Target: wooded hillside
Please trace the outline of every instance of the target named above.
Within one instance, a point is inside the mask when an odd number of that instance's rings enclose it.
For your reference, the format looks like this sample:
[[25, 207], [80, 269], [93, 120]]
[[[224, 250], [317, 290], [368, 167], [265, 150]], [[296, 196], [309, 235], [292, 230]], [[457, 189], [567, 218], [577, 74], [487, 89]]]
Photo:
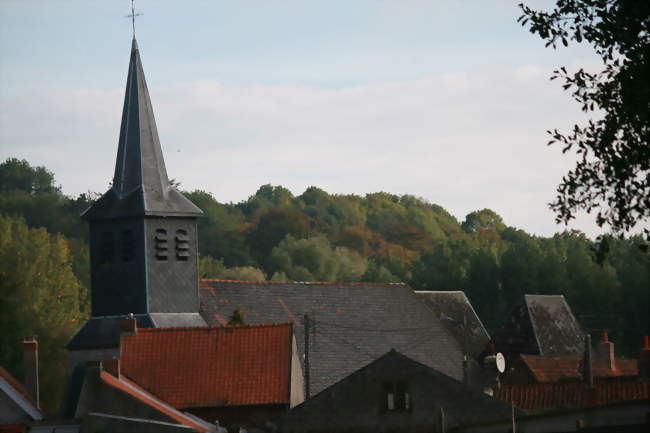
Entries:
[[[580, 232], [569, 231], [547, 238], [534, 236], [506, 224], [499, 215], [489, 209], [477, 210], [459, 221], [442, 207], [410, 195], [399, 196], [383, 192], [373, 193], [364, 196], [331, 194], [312, 186], [297, 197], [282, 186], [265, 185], [246, 200], [238, 203], [221, 203], [207, 191], [194, 191], [184, 193], [205, 212], [199, 222], [199, 246], [202, 277], [249, 280], [356, 281], [406, 282], [417, 290], [464, 290], [488, 329], [494, 329], [523, 294], [564, 294], [584, 328], [593, 332], [608, 329], [620, 352], [635, 356], [642, 336], [648, 332], [648, 288], [650, 284], [650, 262], [646, 245], [641, 237], [607, 239], [609, 252], [601, 266], [594, 259], [593, 242]], [[23, 299], [26, 287], [40, 277], [44, 283], [55, 277], [45, 269], [34, 269], [40, 256], [52, 257], [52, 248], [61, 250], [56, 259], [75, 275], [62, 275], [62, 295], [56, 298], [57, 314], [67, 314], [72, 324], [88, 313], [89, 267], [86, 224], [78, 216], [98, 195], [90, 193], [68, 198], [56, 185], [53, 174], [43, 167], [31, 167], [27, 161], [8, 159], [0, 165], [0, 214], [2, 221], [0, 244], [3, 248], [2, 277], [0, 281], [2, 353], [0, 364], [19, 372], [18, 359], [10, 353], [26, 334], [38, 332], [41, 340], [63, 342], [77, 328], [71, 325], [63, 330], [29, 327], [24, 320], [13, 320], [25, 312], [6, 301]], [[34, 248], [32, 268], [24, 268], [5, 258], [22, 254], [24, 248]], [[34, 308], [30, 311], [43, 325], [51, 322], [52, 308]], [[51, 292], [30, 290], [34, 297], [47, 296], [49, 300], [29, 298], [29, 302], [53, 302]]]

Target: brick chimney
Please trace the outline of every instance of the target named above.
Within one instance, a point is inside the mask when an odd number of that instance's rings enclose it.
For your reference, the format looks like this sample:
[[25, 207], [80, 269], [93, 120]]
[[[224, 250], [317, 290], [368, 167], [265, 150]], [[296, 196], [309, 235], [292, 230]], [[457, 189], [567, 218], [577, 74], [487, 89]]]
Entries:
[[616, 370], [615, 356], [614, 343], [610, 342], [607, 331], [603, 331], [601, 335], [601, 339], [598, 343], [596, 349], [596, 357], [600, 362], [604, 362], [607, 367], [612, 371]]
[[120, 321], [120, 334], [123, 336], [132, 336], [137, 334], [137, 320], [131, 312], [127, 317], [122, 318]]
[[638, 369], [639, 379], [644, 380], [650, 379], [650, 345], [649, 336], [643, 336], [643, 345], [638, 357]]
[[40, 407], [39, 394], [38, 363], [38, 343], [34, 337], [28, 337], [23, 342], [24, 366], [24, 375], [25, 387], [30, 397], [39, 409]]

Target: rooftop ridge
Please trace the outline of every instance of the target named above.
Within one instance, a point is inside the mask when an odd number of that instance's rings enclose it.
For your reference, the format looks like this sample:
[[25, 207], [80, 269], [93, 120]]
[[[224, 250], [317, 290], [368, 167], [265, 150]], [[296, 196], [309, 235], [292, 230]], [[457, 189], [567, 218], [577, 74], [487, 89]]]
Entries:
[[202, 331], [207, 332], [220, 330], [223, 331], [231, 329], [251, 329], [281, 327], [293, 326], [293, 323], [289, 322], [279, 322], [275, 323], [250, 324], [234, 325], [216, 325], [204, 326], [182, 327], [152, 328], [138, 328], [138, 334], [143, 333], [154, 333], [196, 331]]
[[264, 281], [260, 282], [256, 281], [220, 279], [212, 278], [201, 278], [198, 282], [208, 282], [231, 283], [236, 284], [240, 283], [263, 285], [288, 284], [303, 285], [323, 285], [354, 286], [405, 286], [408, 284], [401, 282], [347, 282], [323, 282], [319, 281], [315, 282], [303, 281]]

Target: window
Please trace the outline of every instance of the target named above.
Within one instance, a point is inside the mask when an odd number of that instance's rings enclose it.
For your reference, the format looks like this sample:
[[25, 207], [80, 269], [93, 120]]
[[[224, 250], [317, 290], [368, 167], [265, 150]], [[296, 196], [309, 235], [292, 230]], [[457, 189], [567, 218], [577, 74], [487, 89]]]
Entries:
[[188, 261], [190, 256], [189, 251], [189, 239], [187, 231], [188, 230], [180, 229], [176, 231], [175, 245], [176, 251], [176, 256], [177, 260], [182, 261]]
[[167, 231], [164, 229], [156, 229], [154, 240], [155, 254], [156, 259], [162, 261], [166, 261], [168, 257], [168, 252]]
[[110, 264], [114, 262], [114, 249], [113, 232], [102, 232], [100, 238], [100, 264]]
[[127, 229], [122, 231], [121, 248], [121, 258], [122, 262], [129, 263], [135, 261], [135, 240], [134, 235], [132, 230]]
[[398, 381], [396, 382], [384, 382], [382, 388], [382, 407], [383, 411], [411, 411], [411, 400], [407, 383], [403, 381]]

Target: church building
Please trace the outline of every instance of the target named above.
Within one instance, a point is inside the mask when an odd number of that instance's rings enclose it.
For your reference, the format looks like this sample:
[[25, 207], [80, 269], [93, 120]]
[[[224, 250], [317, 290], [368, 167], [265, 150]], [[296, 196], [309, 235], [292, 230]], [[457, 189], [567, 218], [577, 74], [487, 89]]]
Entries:
[[168, 177], [137, 43], [134, 37], [132, 44], [114, 177], [111, 188], [81, 216], [89, 223], [90, 235], [91, 287], [91, 317], [66, 346], [70, 353], [71, 369], [88, 361], [96, 361], [118, 357], [119, 321], [131, 313], [136, 317], [139, 328], [202, 326], [207, 325], [199, 313], [197, 228], [196, 220], [203, 212], [172, 186]]

